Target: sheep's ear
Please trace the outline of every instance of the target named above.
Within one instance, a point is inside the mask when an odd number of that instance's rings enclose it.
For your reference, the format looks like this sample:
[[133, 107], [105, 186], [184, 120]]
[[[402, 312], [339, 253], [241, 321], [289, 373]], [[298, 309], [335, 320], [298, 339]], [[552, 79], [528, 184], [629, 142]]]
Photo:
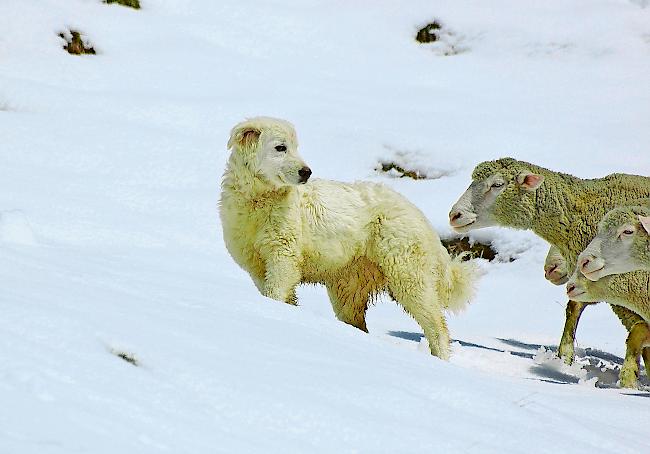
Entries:
[[244, 122], [234, 127], [227, 145], [229, 150], [236, 147], [241, 148], [249, 148], [256, 144], [259, 138], [261, 133], [260, 129]]
[[638, 215], [638, 218], [642, 226], [649, 235], [650, 233], [650, 216], [644, 216]]
[[532, 173], [522, 173], [517, 176], [517, 181], [520, 186], [526, 190], [533, 191], [540, 187], [544, 180], [544, 176]]

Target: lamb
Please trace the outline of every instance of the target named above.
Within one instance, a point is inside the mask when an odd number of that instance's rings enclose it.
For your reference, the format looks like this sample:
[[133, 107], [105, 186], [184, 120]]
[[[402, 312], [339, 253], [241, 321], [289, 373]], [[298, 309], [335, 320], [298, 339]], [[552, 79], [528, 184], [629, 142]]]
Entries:
[[[545, 168], [511, 158], [505, 158], [494, 161], [486, 161], [476, 166], [472, 176], [473, 182], [452, 208], [449, 215], [451, 226], [457, 231], [463, 233], [474, 229], [496, 225], [531, 230], [557, 248], [570, 266], [568, 273], [572, 274], [578, 256], [595, 235], [598, 222], [607, 211], [627, 201], [650, 197], [650, 178], [620, 174], [613, 174], [600, 179], [586, 180], [570, 175], [552, 171]], [[587, 303], [570, 300], [567, 305], [565, 326], [557, 353], [568, 363], [573, 362], [575, 332], [581, 314]], [[650, 329], [638, 315], [621, 306], [611, 306], [629, 332], [634, 326], [641, 326], [640, 330]], [[629, 378], [638, 375], [638, 367], [635, 371], [621, 370], [621, 387], [635, 387], [636, 381]], [[627, 368], [637, 361], [626, 359]]]
[[628, 308], [643, 318], [646, 322], [650, 324], [650, 273], [643, 271], [635, 271], [619, 274], [608, 275], [596, 281], [589, 280], [576, 269], [566, 284], [567, 294], [572, 300], [582, 302], [605, 301], [611, 304]]
[[297, 152], [298, 144], [294, 127], [287, 121], [265, 117], [257, 117], [239, 123], [232, 129], [228, 147], [232, 150], [223, 177], [220, 204], [220, 215], [226, 247], [236, 262], [249, 273], [258, 290], [265, 296], [293, 305], [297, 304], [296, 287], [300, 284], [324, 284], [336, 316], [342, 321], [367, 332], [365, 316], [368, 305], [382, 293], [387, 293], [411, 315], [424, 331], [432, 355], [448, 360], [450, 339], [443, 310], [459, 312], [471, 298], [478, 271], [473, 263], [451, 258], [421, 211], [399, 194], [382, 185], [367, 183], [350, 184], [310, 178], [311, 172]]
[[566, 283], [569, 279], [567, 262], [562, 256], [558, 248], [551, 246], [546, 257], [544, 266], [545, 278], [555, 285], [561, 285]]
[[650, 321], [650, 273], [643, 271], [636, 271], [605, 276], [596, 281], [591, 281], [576, 269], [568, 281], [566, 287], [568, 296], [571, 300], [580, 302], [605, 301], [612, 305], [618, 305], [626, 308], [641, 316], [645, 321], [635, 319], [631, 320], [632, 326], [627, 340], [626, 355], [620, 374], [620, 384], [636, 381], [635, 371], [639, 369], [638, 358], [642, 352], [647, 373], [650, 373], [650, 348], [643, 347], [650, 347], [650, 330], [646, 329]]
[[598, 232], [596, 236], [586, 248], [578, 257], [577, 265], [580, 272], [589, 280], [596, 281], [605, 276], [639, 270], [650, 271], [650, 201], [644, 200], [645, 205], [622, 206], [608, 212], [598, 225]]

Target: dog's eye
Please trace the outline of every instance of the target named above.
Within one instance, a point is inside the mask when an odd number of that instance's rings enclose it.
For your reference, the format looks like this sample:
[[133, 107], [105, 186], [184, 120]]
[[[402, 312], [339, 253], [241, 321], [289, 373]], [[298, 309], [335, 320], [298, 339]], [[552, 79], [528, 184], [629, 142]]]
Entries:
[[275, 146], [275, 150], [277, 150], [279, 152], [286, 152], [287, 148], [285, 145], [277, 145], [279, 146]]

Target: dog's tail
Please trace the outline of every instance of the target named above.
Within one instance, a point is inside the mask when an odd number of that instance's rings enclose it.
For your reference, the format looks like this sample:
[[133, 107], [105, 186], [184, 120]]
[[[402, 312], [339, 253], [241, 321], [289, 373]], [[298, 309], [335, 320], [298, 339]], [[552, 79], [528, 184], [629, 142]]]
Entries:
[[442, 301], [444, 308], [448, 311], [456, 314], [462, 312], [473, 298], [475, 293], [475, 285], [481, 273], [477, 265], [472, 261], [464, 261], [466, 253], [453, 258], [446, 254], [449, 259], [447, 263], [443, 265], [437, 285], [438, 294]]

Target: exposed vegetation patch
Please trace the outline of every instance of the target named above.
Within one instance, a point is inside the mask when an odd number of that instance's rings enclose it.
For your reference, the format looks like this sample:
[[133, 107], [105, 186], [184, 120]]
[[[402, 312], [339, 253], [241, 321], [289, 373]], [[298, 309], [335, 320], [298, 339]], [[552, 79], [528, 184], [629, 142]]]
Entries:
[[139, 366], [139, 361], [136, 356], [130, 353], [113, 349], [111, 352], [114, 355], [131, 364], [135, 366]]
[[394, 148], [388, 145], [384, 145], [384, 148], [390, 152], [389, 157], [379, 159], [377, 164], [375, 170], [394, 178], [401, 178], [405, 177], [417, 180], [430, 179], [437, 179], [446, 176], [452, 175], [455, 171], [446, 161], [440, 161], [437, 154], [428, 153], [418, 150], [402, 150]]
[[469, 50], [462, 45], [463, 37], [451, 30], [438, 20], [434, 20], [418, 30], [415, 38], [418, 43], [430, 46], [433, 51], [439, 55], [444, 56], [449, 56], [458, 54]]
[[59, 37], [60, 37], [66, 41], [66, 45], [62, 47], [69, 53], [75, 55], [81, 55], [88, 54], [92, 55], [96, 54], [94, 48], [84, 39], [79, 31], [74, 30], [70, 30], [70, 31], [59, 33]]
[[420, 43], [428, 43], [437, 41], [439, 38], [439, 32], [442, 28], [441, 24], [436, 21], [433, 22], [426, 25], [426, 26], [419, 30], [416, 36], [416, 40]]
[[411, 170], [405, 169], [399, 165], [393, 162], [380, 162], [379, 166], [376, 170], [387, 173], [391, 173], [393, 176], [401, 178], [406, 177], [418, 180], [427, 178], [427, 176], [422, 174], [419, 170]]
[[492, 262], [497, 257], [497, 251], [492, 248], [491, 244], [487, 244], [476, 241], [470, 244], [468, 237], [461, 237], [459, 238], [441, 239], [442, 244], [452, 256], [457, 256], [467, 252], [463, 260], [468, 260], [472, 258], [482, 258]]
[[139, 0], [104, 0], [105, 5], [106, 4], [111, 4], [116, 3], [123, 6], [129, 7], [135, 9], [140, 9], [140, 4]]

